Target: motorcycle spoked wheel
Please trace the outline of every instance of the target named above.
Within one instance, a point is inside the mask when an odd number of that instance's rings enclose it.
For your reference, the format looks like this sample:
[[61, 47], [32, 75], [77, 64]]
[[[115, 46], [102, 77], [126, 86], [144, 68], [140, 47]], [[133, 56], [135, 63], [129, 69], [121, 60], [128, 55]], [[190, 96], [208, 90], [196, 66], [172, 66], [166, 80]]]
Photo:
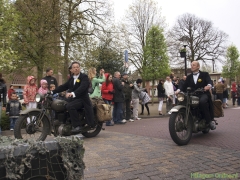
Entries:
[[97, 123], [94, 128], [93, 128], [90, 130], [86, 132], [83, 132], [82, 135], [88, 138], [94, 137], [98, 135], [102, 129], [103, 123], [101, 122], [97, 122]]
[[187, 127], [184, 127], [184, 121], [185, 113], [185, 109], [182, 109], [177, 112], [173, 112], [170, 116], [169, 121], [169, 130], [172, 140], [177, 144], [181, 146], [182, 145], [187, 145], [190, 140], [192, 136], [192, 121], [188, 121]]
[[[51, 127], [48, 119], [45, 115], [40, 121], [39, 116], [40, 118], [40, 112], [36, 111], [32, 111], [27, 114], [21, 115], [17, 120], [15, 124], [14, 130], [14, 134], [15, 138], [20, 139], [30, 139], [38, 141], [44, 141], [49, 133]], [[29, 117], [29, 121], [28, 119]]]

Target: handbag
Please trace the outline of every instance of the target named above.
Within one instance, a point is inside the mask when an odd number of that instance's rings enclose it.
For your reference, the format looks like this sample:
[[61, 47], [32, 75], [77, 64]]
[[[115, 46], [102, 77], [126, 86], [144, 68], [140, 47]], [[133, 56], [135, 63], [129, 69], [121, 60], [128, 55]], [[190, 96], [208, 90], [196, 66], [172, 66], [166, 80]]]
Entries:
[[96, 105], [97, 115], [98, 121], [102, 122], [106, 121], [110, 121], [112, 119], [111, 106], [108, 104], [98, 104]]

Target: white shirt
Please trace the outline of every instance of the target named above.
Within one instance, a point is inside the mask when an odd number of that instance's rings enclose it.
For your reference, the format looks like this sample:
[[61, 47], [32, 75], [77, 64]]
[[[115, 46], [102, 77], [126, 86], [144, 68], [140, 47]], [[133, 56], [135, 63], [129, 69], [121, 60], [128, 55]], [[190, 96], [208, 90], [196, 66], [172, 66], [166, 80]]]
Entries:
[[165, 81], [164, 85], [165, 91], [165, 93], [167, 96], [174, 95], [174, 90], [173, 85], [171, 81]]
[[[80, 74], [76, 75], [73, 75], [74, 81], [74, 86], [76, 82], [76, 81]], [[76, 97], [74, 92], [71, 92], [73, 96], [74, 99]]]
[[193, 73], [193, 79], [195, 84], [196, 84], [200, 73], [199, 73], [195, 75]]

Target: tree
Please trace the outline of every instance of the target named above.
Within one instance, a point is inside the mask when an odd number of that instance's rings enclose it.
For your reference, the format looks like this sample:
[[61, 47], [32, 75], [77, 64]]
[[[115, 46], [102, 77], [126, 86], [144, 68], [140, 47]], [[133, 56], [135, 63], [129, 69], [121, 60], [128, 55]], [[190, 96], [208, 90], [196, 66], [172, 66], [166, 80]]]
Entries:
[[[158, 28], [157, 26], [152, 26], [152, 27], [148, 32], [146, 39], [146, 45], [144, 48], [144, 57], [142, 69], [142, 76], [144, 80], [147, 80], [152, 81], [152, 90], [153, 92], [155, 79], [156, 80], [161, 78], [165, 78], [168, 75], [170, 74], [169, 59], [167, 53], [167, 47], [163, 33], [163, 30]], [[152, 91], [152, 101], [153, 99], [154, 94]]]
[[154, 25], [162, 28], [165, 26], [164, 21], [164, 20], [161, 16], [161, 11], [158, 7], [157, 9], [157, 4], [155, 1], [151, 0], [135, 0], [129, 8], [125, 17], [123, 23], [121, 31], [123, 34], [122, 40], [125, 42], [121, 43], [125, 45], [125, 47], [123, 47], [129, 51], [129, 62], [135, 67], [137, 71], [141, 74], [143, 73], [142, 67], [144, 61], [143, 50], [146, 44], [146, 36], [150, 28]]
[[123, 61], [123, 57], [121, 51], [118, 50], [118, 44], [115, 33], [108, 33], [104, 34], [103, 33], [99, 39], [100, 42], [98, 44], [91, 52], [91, 57], [90, 57], [84, 62], [85, 66], [90, 67], [94, 67], [98, 70], [100, 70], [102, 67], [105, 71], [106, 72], [110, 73], [113, 75], [115, 71], [119, 71], [120, 73], [124, 72]]
[[17, 51], [14, 51], [14, 49], [12, 45], [14, 41], [14, 37], [16, 33], [16, 27], [18, 26], [19, 22], [19, 18], [14, 7], [12, 3], [11, 3], [7, 0], [0, 0], [0, 70], [3, 71], [10, 71], [16, 68], [15, 64], [14, 63], [18, 57]]
[[235, 79], [237, 75], [238, 76], [239, 76], [240, 64], [240, 62], [238, 58], [239, 58], [239, 52], [236, 46], [232, 45], [228, 47], [226, 57], [226, 63], [223, 67], [223, 69], [222, 73], [223, 77], [230, 78], [230, 83], [231, 85], [231, 81]]
[[[176, 23], [173, 28], [169, 31], [168, 36], [168, 42], [169, 50], [171, 54], [171, 64], [180, 64], [178, 59], [179, 55], [179, 49], [183, 45], [187, 45], [189, 50], [187, 53], [187, 60], [191, 61], [196, 60], [200, 60], [204, 62], [213, 60], [222, 62], [222, 56], [223, 58], [226, 50], [225, 43], [228, 37], [228, 35], [222, 31], [218, 30], [219, 29], [214, 28], [212, 22], [199, 18], [192, 14], [184, 14], [178, 18]], [[181, 44], [183, 40], [185, 44]]]
[[60, 47], [59, 34], [55, 30], [59, 22], [59, 14], [58, 5], [52, 0], [45, 1], [39, 0], [31, 1], [33, 0], [18, 0], [15, 2], [15, 6], [18, 12], [21, 22], [17, 28], [17, 35], [15, 36], [14, 47], [18, 52], [19, 56], [19, 62], [17, 63], [18, 69], [23, 69], [29, 76], [29, 70], [32, 70], [35, 66], [37, 69], [37, 79], [41, 79], [43, 75], [43, 71], [46, 66], [48, 67], [50, 66], [53, 68], [59, 66], [60, 56]]
[[74, 56], [76, 56], [72, 53], [74, 50], [74, 45], [80, 52], [82, 47], [83, 48], [82, 44], [78, 44], [79, 40], [83, 40], [82, 43], [85, 39], [81, 36], [97, 36], [98, 31], [104, 31], [105, 27], [107, 27], [110, 22], [110, 18], [111, 12], [109, 3], [105, 0], [54, 0], [59, 2], [60, 14], [60, 25], [57, 29], [60, 35], [61, 41], [64, 60], [63, 68], [63, 78], [66, 79], [69, 70], [65, 67], [68, 67], [71, 59], [80, 61], [84, 59], [75, 59]]

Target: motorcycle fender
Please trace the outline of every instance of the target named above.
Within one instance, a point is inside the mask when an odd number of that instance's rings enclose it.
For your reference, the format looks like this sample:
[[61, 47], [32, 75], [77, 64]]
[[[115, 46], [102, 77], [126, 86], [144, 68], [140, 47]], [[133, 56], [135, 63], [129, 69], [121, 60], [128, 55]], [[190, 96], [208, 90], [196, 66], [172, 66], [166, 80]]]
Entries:
[[170, 115], [172, 112], [177, 112], [181, 109], [186, 109], [186, 106], [180, 105], [176, 105], [178, 106], [174, 106], [169, 112]]
[[36, 108], [29, 108], [31, 109], [26, 109], [20, 112], [20, 115], [24, 115], [29, 113], [30, 112], [35, 111], [40, 112], [43, 110]]

